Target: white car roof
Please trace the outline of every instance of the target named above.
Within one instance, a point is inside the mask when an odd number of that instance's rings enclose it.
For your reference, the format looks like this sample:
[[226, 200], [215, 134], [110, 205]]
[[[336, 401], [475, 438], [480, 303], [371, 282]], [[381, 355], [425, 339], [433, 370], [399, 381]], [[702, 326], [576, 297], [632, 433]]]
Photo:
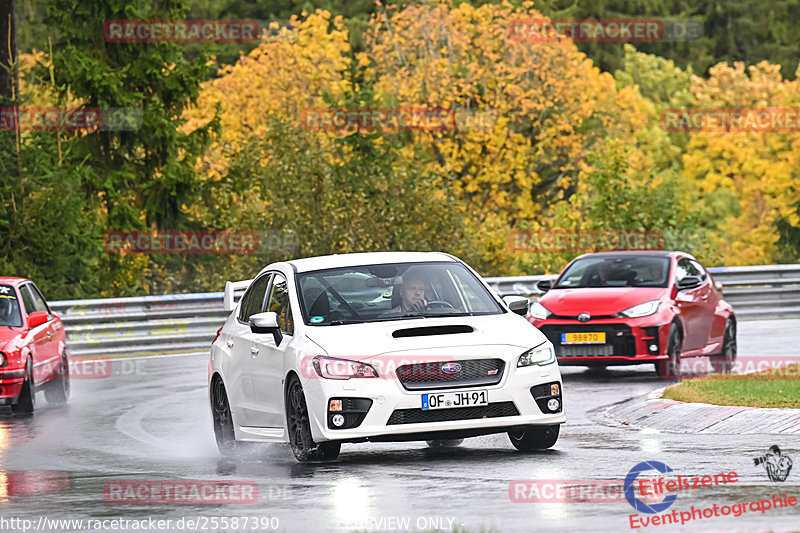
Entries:
[[339, 254], [324, 256], [305, 258], [287, 261], [296, 268], [297, 272], [306, 272], [332, 268], [391, 263], [430, 262], [457, 262], [452, 256], [441, 252], [372, 252], [368, 253], [361, 253]]

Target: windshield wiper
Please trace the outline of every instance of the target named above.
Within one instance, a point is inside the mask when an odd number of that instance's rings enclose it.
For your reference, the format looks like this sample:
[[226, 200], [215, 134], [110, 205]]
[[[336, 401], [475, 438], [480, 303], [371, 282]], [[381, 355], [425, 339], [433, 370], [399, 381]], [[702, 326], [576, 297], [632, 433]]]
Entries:
[[356, 324], [365, 323], [366, 321], [365, 320], [353, 319], [339, 319], [331, 321], [328, 325], [333, 326], [337, 325], [354, 324]]

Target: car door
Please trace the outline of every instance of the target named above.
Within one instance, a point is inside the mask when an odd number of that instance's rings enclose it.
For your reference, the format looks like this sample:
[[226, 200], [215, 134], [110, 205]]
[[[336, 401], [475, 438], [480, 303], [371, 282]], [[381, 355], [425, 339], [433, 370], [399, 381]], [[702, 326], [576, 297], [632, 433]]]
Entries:
[[285, 416], [283, 402], [283, 382], [284, 360], [287, 350], [291, 350], [290, 346], [294, 333], [294, 325], [287, 281], [283, 274], [275, 273], [272, 279], [264, 311], [277, 313], [282, 338], [277, 345], [273, 334], [261, 334], [255, 335], [250, 363], [254, 394], [260, 417], [266, 427], [278, 428], [283, 426]]
[[249, 320], [252, 315], [261, 312], [271, 276], [269, 272], [254, 279], [241, 299], [236, 318], [232, 321], [226, 341], [226, 347], [230, 350], [232, 362], [226, 373], [226, 390], [231, 401], [243, 418], [236, 422], [241, 426], [260, 426], [260, 419], [253, 392], [250, 361], [253, 342], [255, 336], [250, 329]]
[[27, 284], [27, 287], [31, 294], [35, 310], [46, 312], [48, 317], [46, 332], [47, 338], [46, 352], [49, 357], [48, 362], [42, 365], [42, 369], [47, 371], [48, 375], [52, 375], [58, 370], [59, 366], [61, 353], [60, 348], [60, 341], [63, 337], [63, 325], [56, 319], [38, 288], [33, 282]]
[[711, 336], [714, 314], [719, 298], [717, 291], [714, 290], [710, 277], [702, 265], [696, 261], [690, 259], [690, 263], [704, 283], [697, 290], [697, 295], [702, 312], [698, 313], [697, 325], [697, 329], [699, 348], [704, 349], [711, 341]]
[[[703, 318], [704, 308], [702, 298], [702, 286], [692, 289], [678, 290], [675, 299], [676, 306], [680, 309], [684, 331], [683, 348], [684, 352], [696, 350], [703, 346]], [[675, 282], [676, 288], [679, 281], [687, 276], [701, 276], [688, 257], [682, 257], [677, 262]]]
[[[48, 321], [31, 329], [27, 334], [28, 342], [32, 357], [34, 382], [39, 383], [48, 379], [49, 375], [45, 367], [49, 361], [54, 357], [50, 352], [52, 334], [49, 330]], [[30, 314], [38, 310], [35, 303], [31, 292], [28, 288], [29, 284], [25, 283], [19, 287], [20, 296], [23, 302], [24, 310], [23, 320], [26, 325]]]

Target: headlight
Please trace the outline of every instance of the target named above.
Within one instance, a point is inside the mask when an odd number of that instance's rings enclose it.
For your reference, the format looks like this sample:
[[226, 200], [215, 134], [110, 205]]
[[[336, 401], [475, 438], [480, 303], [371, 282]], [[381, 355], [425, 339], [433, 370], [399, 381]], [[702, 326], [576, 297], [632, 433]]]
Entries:
[[520, 356], [518, 362], [517, 367], [522, 367], [534, 365], [546, 365], [555, 362], [555, 353], [552, 345], [550, 342], [546, 342], [538, 346], [527, 351]]
[[659, 308], [661, 301], [659, 300], [655, 300], [636, 305], [618, 313], [624, 317], [633, 318], [648, 316], [654, 314]]
[[2, 352], [0, 352], [0, 367], [4, 367], [7, 366], [8, 360], [6, 354]]
[[352, 378], [378, 378], [377, 372], [371, 365], [356, 361], [320, 356], [313, 358], [313, 365], [316, 372], [321, 378], [331, 379], [346, 380]]
[[545, 319], [552, 315], [550, 311], [537, 301], [532, 304], [529, 311], [530, 316], [537, 319]]

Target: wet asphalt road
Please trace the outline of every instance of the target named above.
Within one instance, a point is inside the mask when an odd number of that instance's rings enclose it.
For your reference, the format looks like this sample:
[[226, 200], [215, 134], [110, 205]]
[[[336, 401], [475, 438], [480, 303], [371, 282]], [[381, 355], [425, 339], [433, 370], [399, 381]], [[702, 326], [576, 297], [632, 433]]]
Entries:
[[[800, 436], [658, 434], [617, 425], [603, 416], [601, 407], [663, 387], [649, 366], [619, 367], [603, 372], [578, 367], [562, 369], [568, 421], [554, 450], [531, 455], [517, 454], [504, 434], [468, 439], [457, 449], [431, 450], [423, 443], [345, 444], [338, 462], [315, 465], [299, 465], [285, 446], [258, 446], [237, 462], [220, 458], [214, 442], [206, 393], [207, 355], [191, 355], [116, 361], [109, 376], [92, 379], [73, 379], [72, 397], [67, 407], [49, 406], [40, 393], [37, 415], [25, 420], [0, 413], [0, 531], [22, 531], [22, 522], [9, 522], [12, 518], [26, 519], [41, 530], [82, 530], [78, 524], [46, 524], [53, 519], [171, 519], [169, 531], [213, 530], [210, 521], [202, 528], [179, 527], [178, 519], [249, 516], [247, 531], [324, 531], [378, 531], [419, 530], [468, 531], [632, 531], [628, 516], [636, 512], [625, 500], [558, 503], [518, 503], [509, 498], [509, 484], [515, 480], [623, 480], [631, 467], [645, 460], [661, 461], [683, 476], [738, 472], [738, 483], [681, 493], [669, 511], [763, 499], [774, 493], [800, 496]], [[117, 504], [103, 500], [106, 482], [129, 480], [227, 480], [256, 482], [259, 502], [247, 504]], [[737, 518], [712, 518], [676, 526], [650, 527], [647, 531], [800, 531], [800, 506], [786, 509], [748, 512]], [[740, 354], [798, 356], [797, 336], [800, 320], [742, 322], [739, 334]], [[763, 468], [752, 463], [774, 443], [795, 460], [795, 468], [784, 483], [770, 482]], [[100, 531], [138, 530], [134, 526], [111, 528]], [[262, 520], [255, 529], [253, 518]]]

